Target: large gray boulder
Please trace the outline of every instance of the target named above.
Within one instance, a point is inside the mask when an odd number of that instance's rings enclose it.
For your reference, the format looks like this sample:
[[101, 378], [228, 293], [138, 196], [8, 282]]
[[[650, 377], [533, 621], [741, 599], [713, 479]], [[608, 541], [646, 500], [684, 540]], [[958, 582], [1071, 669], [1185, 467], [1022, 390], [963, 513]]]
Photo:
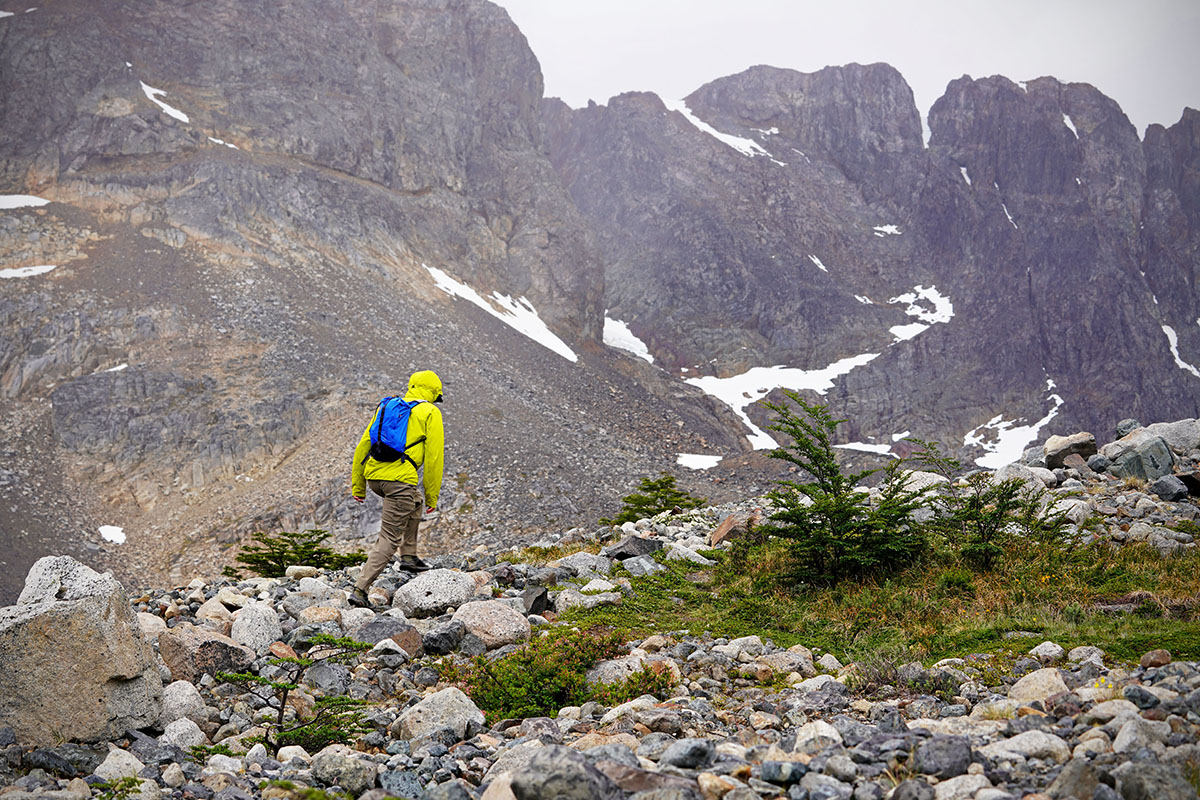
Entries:
[[445, 612], [448, 608], [459, 606], [474, 597], [477, 586], [474, 578], [464, 573], [447, 569], [434, 569], [417, 576], [396, 590], [393, 599], [393, 607], [401, 609], [406, 615], [413, 617], [437, 616]]
[[532, 757], [528, 764], [512, 773], [511, 791], [516, 800], [542, 800], [546, 798], [556, 798], [560, 800], [618, 800], [626, 795], [619, 786], [596, 768], [586, 756], [568, 747], [553, 745], [538, 750]]
[[1178, 454], [1185, 455], [1200, 449], [1200, 420], [1194, 419], [1184, 419], [1168, 423], [1156, 423], [1146, 426], [1145, 430], [1162, 438], [1171, 450]]
[[1138, 428], [1120, 439], [1104, 446], [1100, 453], [1110, 460], [1109, 473], [1117, 477], [1133, 477], [1149, 481], [1171, 473], [1175, 460], [1167, 441], [1161, 436], [1152, 432], [1146, 428]]
[[255, 651], [222, 634], [185, 623], [183, 623], [159, 635], [159, 652], [174, 681], [196, 682], [206, 673], [213, 676], [223, 672], [235, 673], [245, 671], [255, 659]]
[[531, 634], [531, 626], [525, 616], [508, 605], [496, 600], [489, 600], [477, 602], [466, 603], [459, 608], [453, 618], [463, 623], [467, 633], [477, 635], [489, 650], [527, 640]]
[[1074, 453], [1085, 459], [1097, 453], [1097, 444], [1093, 434], [1085, 432], [1080, 432], [1069, 436], [1051, 436], [1043, 446], [1043, 451], [1046, 468], [1053, 470], [1064, 466], [1065, 459]]
[[282, 629], [278, 614], [272, 606], [265, 602], [250, 601], [239, 610], [233, 622], [230, 635], [233, 640], [255, 651], [259, 655], [266, 653], [270, 645], [282, 637]]
[[482, 729], [485, 718], [483, 712], [458, 688], [450, 687], [429, 695], [414, 705], [405, 709], [391, 726], [391, 734], [398, 738], [413, 740], [425, 738], [441, 730], [449, 730], [460, 740], [472, 735]]
[[94, 741], [111, 740], [130, 730], [157, 724], [161, 714], [162, 683], [152, 652], [143, 636], [123, 587], [108, 573], [100, 574], [67, 556], [49, 556], [38, 560], [31, 568], [16, 605], [0, 609], [0, 727], [11, 726], [21, 744], [55, 743], [65, 740]]

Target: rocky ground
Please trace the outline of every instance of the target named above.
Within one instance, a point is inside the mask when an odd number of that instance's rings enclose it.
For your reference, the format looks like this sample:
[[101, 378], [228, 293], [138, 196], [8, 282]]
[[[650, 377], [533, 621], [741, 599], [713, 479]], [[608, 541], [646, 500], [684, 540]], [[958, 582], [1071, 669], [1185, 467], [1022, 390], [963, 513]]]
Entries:
[[[729, 547], [749, 516], [764, 510], [762, 497], [595, 531], [575, 529], [544, 543], [568, 554], [542, 565], [487, 546], [434, 559], [434, 569], [417, 577], [390, 567], [371, 589], [372, 609], [352, 608], [347, 599], [357, 568], [332, 572], [295, 564], [284, 578], [203, 581], [128, 596], [119, 583], [64, 556], [41, 559], [30, 572], [18, 604], [0, 611], [0, 797], [68, 800], [118, 797], [103, 782], [134, 775], [124, 794], [144, 800], [309, 799], [305, 786], [372, 800], [389, 796], [432, 800], [562, 798], [869, 800], [1051, 798], [1166, 800], [1196, 797], [1200, 771], [1200, 662], [1176, 661], [1165, 649], [1146, 652], [1137, 663], [1119, 663], [1095, 646], [1065, 648], [1034, 638], [1018, 657], [987, 653], [895, 666], [889, 683], [867, 680], [869, 667], [798, 645], [785, 649], [754, 635], [731, 639], [668, 630], [626, 644], [626, 655], [598, 663], [586, 677], [593, 684], [611, 683], [644, 666], [670, 678], [670, 690], [609, 707], [592, 702], [541, 719], [489, 719], [455, 683], [450, 665], [479, 655], [495, 661], [556, 626], [567, 609], [620, 603], [634, 589], [629, 578], [657, 572], [670, 560], [709, 564], [705, 551]], [[1197, 547], [1179, 523], [1198, 516], [1187, 489], [1194, 476], [1198, 422], [1187, 420], [1164, 426], [1132, 426], [1121, 439], [1098, 450], [1090, 434], [1056, 438], [1002, 472], [1049, 489], [1047, 499], [1080, 518], [1073, 535], [1121, 546], [1143, 540], [1171, 559]], [[331, 745], [312, 753], [294, 745], [273, 754], [252, 740], [275, 715], [260, 695], [214, 677], [229, 670], [279, 680], [279, 659], [319, 652], [318, 634], [350, 637], [372, 647], [345, 665], [325, 661], [307, 669], [288, 705], [306, 714], [322, 696], [367, 700], [367, 729], [349, 745]]]

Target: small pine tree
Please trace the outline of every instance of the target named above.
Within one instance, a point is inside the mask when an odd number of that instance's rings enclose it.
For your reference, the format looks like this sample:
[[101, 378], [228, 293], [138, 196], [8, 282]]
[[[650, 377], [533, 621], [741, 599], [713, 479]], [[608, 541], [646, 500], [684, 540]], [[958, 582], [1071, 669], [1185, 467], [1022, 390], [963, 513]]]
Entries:
[[1021, 479], [1013, 478], [996, 482], [990, 472], [976, 472], [967, 476], [961, 485], [954, 480], [963, 467], [958, 459], [941, 451], [937, 444], [910, 438], [919, 448], [912, 459], [948, 480], [944, 490], [931, 496], [929, 502], [936, 514], [928, 527], [942, 536], [957, 550], [962, 561], [977, 572], [986, 572], [996, 567], [1015, 531], [1033, 540], [1052, 541], [1060, 538], [1067, 521], [1064, 513], [1051, 506], [1043, 507], [1043, 491], [1030, 491]]
[[[294, 565], [306, 565], [329, 569], [338, 569], [362, 563], [367, 559], [365, 553], [340, 554], [321, 544], [329, 535], [325, 530], [312, 529], [302, 532], [284, 532], [274, 535], [263, 532], [252, 534], [252, 543], [242, 547], [235, 560], [262, 577], [284, 577], [287, 567]], [[222, 573], [238, 581], [242, 578], [240, 570], [226, 566]]]
[[833, 433], [841, 420], [835, 420], [824, 405], [810, 404], [792, 390], [784, 393], [799, 409], [799, 415], [790, 405], [769, 403], [764, 405], [779, 416], [768, 428], [791, 437], [793, 443], [772, 451], [769, 456], [789, 462], [811, 477], [811, 481], [783, 479], [776, 482], [779, 487], [768, 494], [777, 510], [760, 532], [789, 540], [791, 561], [788, 574], [779, 576], [792, 585], [832, 585], [845, 578], [903, 569], [914, 561], [926, 546], [920, 527], [912, 523], [910, 514], [921, 505], [923, 492], [908, 490], [901, 460], [889, 463], [876, 503], [855, 486], [877, 469], [848, 474], [841, 471], [832, 444]]
[[298, 745], [313, 753], [333, 743], [350, 744], [358, 734], [369, 732], [362, 714], [363, 701], [345, 697], [321, 697], [316, 703], [313, 715], [307, 719], [287, 720], [288, 699], [291, 692], [299, 688], [299, 682], [308, 668], [320, 662], [348, 660], [369, 649], [372, 645], [341, 637], [320, 634], [312, 637], [312, 648], [307, 656], [275, 658], [269, 662], [285, 673], [282, 680], [275, 680], [251, 673], [219, 673], [217, 679], [245, 687], [259, 696], [276, 714], [275, 720], [266, 725], [267, 731], [261, 740], [274, 757], [283, 746]]
[[658, 479], [643, 478], [640, 485], [641, 493], [635, 493], [624, 497], [622, 510], [613, 518], [601, 518], [600, 523], [606, 525], [619, 525], [624, 523], [650, 517], [665, 511], [682, 510], [701, 507], [705, 502], [705, 498], [698, 498], [676, 488], [676, 478], [664, 472]]

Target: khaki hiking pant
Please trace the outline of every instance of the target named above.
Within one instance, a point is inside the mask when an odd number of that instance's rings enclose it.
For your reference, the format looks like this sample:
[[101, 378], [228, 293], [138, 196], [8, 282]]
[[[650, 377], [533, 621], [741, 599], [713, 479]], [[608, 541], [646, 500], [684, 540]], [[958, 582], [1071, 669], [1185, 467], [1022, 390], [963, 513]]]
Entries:
[[383, 499], [381, 527], [379, 537], [371, 550], [356, 582], [356, 587], [365, 592], [382, 572], [398, 549], [401, 556], [416, 555], [418, 529], [423, 513], [423, 495], [416, 485], [397, 481], [369, 480], [369, 489]]

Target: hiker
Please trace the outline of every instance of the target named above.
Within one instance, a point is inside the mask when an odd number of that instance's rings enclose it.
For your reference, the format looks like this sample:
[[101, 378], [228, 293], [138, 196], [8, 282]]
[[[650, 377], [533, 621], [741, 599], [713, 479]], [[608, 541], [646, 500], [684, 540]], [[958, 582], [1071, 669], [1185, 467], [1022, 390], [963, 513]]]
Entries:
[[[441, 411], [434, 404], [443, 402], [441, 380], [433, 371], [413, 372], [404, 398], [388, 397], [381, 401], [355, 449], [352, 468], [352, 497], [361, 504], [367, 488], [384, 499], [380, 535], [361, 570], [349, 601], [355, 607], [370, 607], [366, 592], [398, 549], [401, 568], [413, 572], [427, 571], [430, 566], [416, 556], [418, 530], [423, 508], [427, 514], [436, 510], [442, 478], [444, 437]], [[423, 466], [424, 501], [419, 486], [418, 469]]]

